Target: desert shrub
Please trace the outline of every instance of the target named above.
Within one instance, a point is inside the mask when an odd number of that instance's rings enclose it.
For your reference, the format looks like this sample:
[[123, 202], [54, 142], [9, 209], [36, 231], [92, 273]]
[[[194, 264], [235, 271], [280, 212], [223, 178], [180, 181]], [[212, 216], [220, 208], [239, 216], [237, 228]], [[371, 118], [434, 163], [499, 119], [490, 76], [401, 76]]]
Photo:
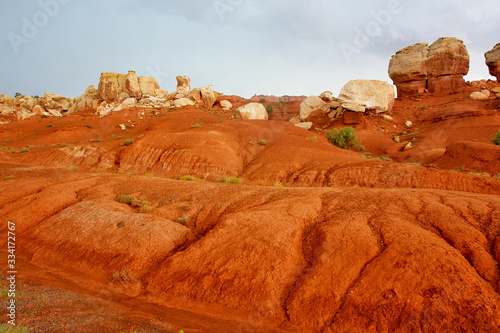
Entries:
[[195, 179], [194, 177], [190, 175], [185, 175], [187, 176], [180, 177], [179, 180], [188, 181], [194, 181]]
[[127, 140], [123, 143], [122, 142], [122, 146], [129, 146], [133, 144], [134, 142], [134, 140], [129, 140], [131, 139]]
[[11, 176], [6, 176], [2, 179], [5, 180], [9, 180], [14, 178], [14, 176], [10, 175]]
[[18, 152], [23, 153], [29, 152], [29, 149], [25, 148], [22, 149]]
[[231, 177], [227, 178], [221, 178], [217, 179], [217, 182], [224, 183], [237, 184], [241, 184], [243, 183], [243, 179], [235, 177]]
[[357, 140], [356, 142], [357, 135], [353, 127], [346, 127], [341, 130], [337, 129], [329, 130], [325, 131], [328, 139], [331, 144], [343, 149], [349, 149], [353, 147], [362, 148]]
[[500, 145], [500, 130], [496, 133], [496, 137], [490, 141], [492, 141], [492, 143], [494, 143], [496, 145]]
[[273, 115], [274, 111], [274, 106], [272, 104], [268, 104], [266, 107], [266, 111], [267, 111], [269, 117], [271, 117]]
[[78, 169], [78, 167], [76, 166], [72, 166], [68, 168], [73, 171], [79, 170]]
[[260, 140], [259, 139], [258, 144], [262, 146], [266, 146], [267, 145], [267, 141], [265, 140]]
[[14, 96], [14, 98], [16, 98], [22, 96], [22, 94], [18, 92], [16, 92]]
[[116, 197], [116, 201], [129, 205], [131, 205], [135, 200], [136, 202], [137, 198], [133, 196], [123, 195], [119, 195]]
[[191, 128], [201, 128], [202, 126], [202, 124], [201, 123], [197, 123], [193, 125], [192, 124]]

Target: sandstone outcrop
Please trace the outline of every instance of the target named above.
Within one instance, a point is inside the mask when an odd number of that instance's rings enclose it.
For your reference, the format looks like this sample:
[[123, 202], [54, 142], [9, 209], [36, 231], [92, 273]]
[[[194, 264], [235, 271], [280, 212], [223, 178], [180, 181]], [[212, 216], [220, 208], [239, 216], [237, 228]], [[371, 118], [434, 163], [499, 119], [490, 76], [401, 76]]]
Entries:
[[394, 104], [395, 95], [394, 86], [387, 82], [374, 80], [351, 80], [342, 88], [339, 97], [339, 101], [342, 107], [350, 111], [359, 112], [364, 112], [367, 110], [373, 110], [379, 113], [390, 111]]
[[91, 85], [86, 90], [84, 94], [74, 99], [73, 103], [69, 110], [68, 109], [68, 114], [73, 114], [71, 113], [79, 112], [86, 109], [93, 109], [93, 110], [97, 109], [100, 104], [102, 100], [98, 91], [95, 86]]
[[327, 115], [330, 111], [329, 104], [317, 96], [310, 96], [303, 101], [300, 106], [300, 119], [305, 122], [307, 122], [313, 118], [319, 116]]
[[185, 76], [178, 76], [176, 77], [177, 83], [176, 97], [177, 99], [181, 98], [186, 97], [190, 94], [191, 90], [190, 79], [189, 77], [184, 75]]
[[155, 91], [159, 88], [158, 82], [153, 77], [137, 77], [136, 72], [130, 70], [128, 74], [121, 74], [108, 72], [102, 73], [99, 82], [98, 90], [101, 99], [107, 101], [112, 101], [116, 100], [121, 101], [131, 97], [139, 99], [144, 95], [155, 95]]
[[[50, 93], [46, 93], [40, 101], [40, 105], [44, 107], [45, 110], [51, 114], [59, 116], [64, 112], [68, 111], [73, 103], [73, 99], [70, 99], [56, 94]], [[29, 109], [31, 108], [26, 108]]]
[[302, 128], [303, 128], [307, 130], [310, 130], [312, 128], [313, 124], [312, 122], [301, 122], [294, 125], [297, 127]]
[[240, 107], [236, 109], [234, 114], [234, 118], [238, 120], [268, 120], [268, 114], [264, 106], [260, 103], [250, 103]]
[[467, 74], [469, 70], [469, 55], [465, 46], [462, 41], [455, 38], [440, 38], [430, 46], [426, 43], [421, 43], [410, 46], [399, 51], [391, 58], [389, 65], [389, 75], [397, 87], [399, 97], [409, 96], [423, 93], [427, 91], [433, 93], [442, 94], [446, 94], [466, 85], [463, 76]]
[[495, 45], [495, 46], [492, 50], [488, 51], [485, 55], [486, 61], [487, 67], [488, 65], [490, 75], [495, 76], [500, 83], [500, 43], [499, 43]]
[[221, 106], [224, 111], [228, 111], [232, 109], [232, 103], [226, 100], [222, 100], [220, 103]]
[[14, 112], [13, 104], [14, 100], [11, 96], [7, 95], [0, 94], [0, 114], [3, 115], [8, 115]]
[[471, 99], [480, 100], [484, 100], [489, 98], [491, 94], [489, 90], [484, 90], [480, 92], [475, 92], [471, 93], [470, 97]]

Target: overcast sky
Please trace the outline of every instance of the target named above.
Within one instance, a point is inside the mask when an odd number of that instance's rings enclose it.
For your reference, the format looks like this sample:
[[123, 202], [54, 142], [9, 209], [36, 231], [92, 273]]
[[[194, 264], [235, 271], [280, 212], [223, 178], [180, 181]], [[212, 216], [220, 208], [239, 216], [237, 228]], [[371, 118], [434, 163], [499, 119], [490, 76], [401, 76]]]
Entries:
[[45, 0], [2, 0], [0, 7], [0, 93], [12, 95], [16, 92], [42, 96], [46, 91], [72, 98], [81, 95], [89, 85], [97, 86], [101, 72], [125, 73], [134, 69], [139, 76], [153, 76], [159, 81], [161, 88], [171, 91], [176, 89], [175, 75], [189, 75], [193, 88], [213, 84], [215, 90], [248, 98], [255, 94], [294, 95], [314, 95], [330, 89], [336, 97], [344, 84], [351, 79], [377, 79], [391, 82], [387, 74], [388, 61], [396, 51], [419, 42], [431, 43], [440, 37], [457, 37], [465, 42], [471, 57], [470, 71], [467, 80], [490, 79], [483, 55], [500, 41], [500, 14], [498, 0], [382, 0], [329, 1], [325, 0], [283, 0], [267, 1], [245, 0]]

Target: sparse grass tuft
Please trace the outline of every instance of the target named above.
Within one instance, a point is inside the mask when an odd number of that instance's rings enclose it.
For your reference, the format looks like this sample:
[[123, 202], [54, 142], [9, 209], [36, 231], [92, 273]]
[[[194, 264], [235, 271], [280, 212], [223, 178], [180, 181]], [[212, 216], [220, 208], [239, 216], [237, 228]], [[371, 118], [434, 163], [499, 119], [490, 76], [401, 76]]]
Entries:
[[129, 146], [133, 144], [134, 142], [134, 140], [129, 140], [131, 139], [127, 140], [123, 143], [122, 142], [122, 146]]
[[267, 145], [267, 141], [265, 140], [259, 140], [258, 143], [260, 146], [266, 146]]
[[22, 149], [18, 152], [23, 153], [29, 152], [29, 149], [25, 148]]
[[222, 183], [238, 184], [242, 184], [244, 179], [235, 177], [230, 177], [228, 178], [221, 178], [217, 179], [217, 182]]
[[0, 325], [0, 333], [28, 333], [30, 332], [29, 328], [21, 326], [13, 326], [9, 324], [2, 324], [4, 325]]
[[76, 166], [72, 166], [68, 168], [73, 171], [79, 170], [78, 169], [78, 167]]
[[8, 176], [6, 176], [2, 179], [5, 180], [9, 180], [14, 178], [14, 176], [12, 175]]
[[317, 142], [317, 137], [309, 137], [311, 138], [306, 138], [306, 140], [308, 140], [312, 141]]
[[195, 124], [190, 127], [193, 128], [201, 128], [202, 126], [202, 124], [198, 123]]
[[385, 156], [381, 156], [381, 157], [374, 158], [373, 160], [378, 161], [384, 161], [390, 162], [394, 161], [390, 158]]

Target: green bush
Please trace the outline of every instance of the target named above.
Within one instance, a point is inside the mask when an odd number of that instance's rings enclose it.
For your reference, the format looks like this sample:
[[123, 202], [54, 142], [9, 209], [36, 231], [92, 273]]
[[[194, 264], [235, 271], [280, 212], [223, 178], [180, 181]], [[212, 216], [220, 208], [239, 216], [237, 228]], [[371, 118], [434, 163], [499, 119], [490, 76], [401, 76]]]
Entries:
[[124, 146], [129, 146], [133, 144], [134, 142], [134, 140], [129, 140], [131, 139], [127, 140], [121, 145]]
[[223, 183], [238, 184], [242, 184], [244, 179], [235, 177], [231, 177], [229, 178], [221, 178], [217, 179], [218, 182]]
[[337, 129], [333, 129], [333, 131], [327, 130], [325, 132], [330, 143], [334, 145], [343, 149], [350, 149], [353, 147], [363, 150], [361, 145], [356, 141], [357, 135], [353, 127], [346, 127], [341, 130]]
[[272, 104], [268, 104], [266, 107], [266, 111], [267, 111], [269, 117], [271, 117], [273, 115], [274, 111], [274, 106]]
[[492, 141], [492, 143], [494, 143], [496, 145], [500, 145], [500, 130], [496, 133], [496, 137], [490, 141]]

